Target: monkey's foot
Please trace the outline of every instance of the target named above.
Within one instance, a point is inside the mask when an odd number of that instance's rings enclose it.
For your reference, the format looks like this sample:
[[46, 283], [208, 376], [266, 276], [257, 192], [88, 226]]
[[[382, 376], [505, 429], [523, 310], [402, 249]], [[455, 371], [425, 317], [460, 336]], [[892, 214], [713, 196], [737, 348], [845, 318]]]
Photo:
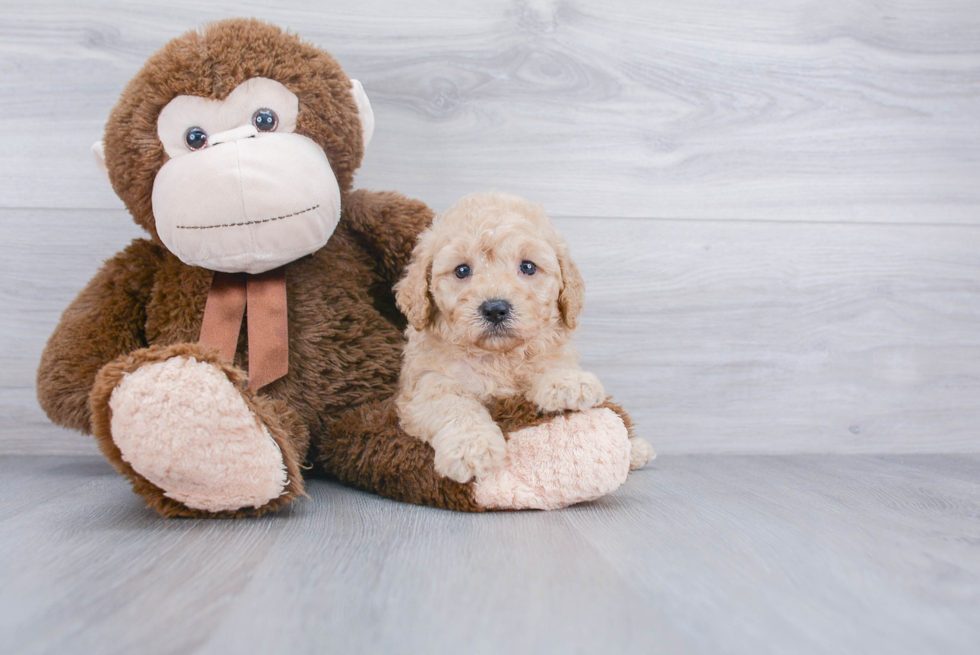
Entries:
[[100, 384], [114, 384], [108, 396], [107, 426], [111, 445], [108, 453], [104, 436], [96, 432], [104, 451], [118, 468], [133, 480], [135, 490], [164, 515], [234, 515], [247, 514], [279, 506], [303, 490], [287, 432], [290, 414], [284, 405], [255, 395], [243, 388], [241, 372], [216, 360], [210, 353], [193, 352], [199, 348], [190, 344], [179, 348], [191, 351], [181, 354], [167, 353], [167, 349], [138, 351], [112, 369], [100, 372]]
[[473, 483], [473, 491], [476, 502], [487, 509], [555, 509], [598, 498], [613, 491], [625, 482], [630, 469], [631, 447], [628, 431], [622, 418], [610, 408], [601, 407], [556, 417], [551, 421], [509, 433], [505, 465]]

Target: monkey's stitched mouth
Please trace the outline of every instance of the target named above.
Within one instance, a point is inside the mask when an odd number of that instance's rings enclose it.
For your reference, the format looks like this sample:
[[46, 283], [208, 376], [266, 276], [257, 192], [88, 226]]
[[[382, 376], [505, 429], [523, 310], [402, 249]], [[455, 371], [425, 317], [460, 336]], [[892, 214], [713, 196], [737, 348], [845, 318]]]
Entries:
[[201, 226], [191, 226], [177, 225], [175, 229], [188, 229], [192, 230], [209, 229], [228, 227], [244, 226], [272, 222], [300, 215], [317, 209], [320, 205], [319, 204], [303, 210], [280, 216], [264, 219], [251, 221]]

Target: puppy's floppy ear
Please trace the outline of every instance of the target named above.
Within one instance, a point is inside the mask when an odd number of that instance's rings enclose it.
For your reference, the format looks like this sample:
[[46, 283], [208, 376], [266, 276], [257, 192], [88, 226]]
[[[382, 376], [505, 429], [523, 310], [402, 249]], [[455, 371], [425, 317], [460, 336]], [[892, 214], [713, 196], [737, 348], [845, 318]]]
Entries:
[[424, 233], [413, 250], [412, 258], [406, 270], [405, 276], [394, 286], [397, 306], [416, 330], [423, 330], [429, 323], [433, 317], [436, 309], [429, 290], [429, 282], [434, 255], [429, 241]]
[[585, 287], [584, 281], [577, 267], [571, 258], [567, 243], [562, 241], [556, 246], [556, 251], [561, 273], [562, 282], [558, 300], [559, 309], [564, 323], [571, 329], [577, 328], [578, 318], [583, 308]]

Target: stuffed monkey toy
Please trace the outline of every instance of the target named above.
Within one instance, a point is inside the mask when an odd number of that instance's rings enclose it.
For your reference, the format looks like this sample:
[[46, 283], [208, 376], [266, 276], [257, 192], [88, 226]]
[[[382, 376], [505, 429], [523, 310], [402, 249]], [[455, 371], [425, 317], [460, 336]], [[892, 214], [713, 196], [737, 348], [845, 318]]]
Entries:
[[164, 516], [229, 517], [257, 515], [283, 507], [302, 495], [304, 469], [400, 501], [465, 511], [558, 507], [608, 494], [625, 480], [629, 465], [629, 419], [616, 405], [548, 417], [516, 402], [494, 408], [494, 416], [509, 437], [507, 465], [490, 476], [462, 484], [435, 474], [431, 446], [401, 432], [393, 405], [405, 324], [391, 291], [409, 260], [417, 236], [432, 220], [428, 206], [395, 193], [353, 190], [353, 179], [373, 130], [374, 118], [361, 84], [348, 78], [329, 54], [270, 24], [236, 18], [176, 38], [151, 57], [126, 88], [107, 121], [104, 141], [93, 148], [113, 187], [135, 220], [148, 234], [107, 261], [63, 315], [41, 358], [37, 383], [39, 403], [55, 423], [93, 435], [104, 455], [149, 505]]

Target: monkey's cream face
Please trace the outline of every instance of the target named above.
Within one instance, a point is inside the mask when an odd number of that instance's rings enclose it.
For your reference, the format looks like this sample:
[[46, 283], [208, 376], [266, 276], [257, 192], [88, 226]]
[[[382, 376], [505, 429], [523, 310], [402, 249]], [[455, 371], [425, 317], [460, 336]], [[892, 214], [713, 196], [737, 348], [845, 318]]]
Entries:
[[[158, 135], [169, 158], [156, 175], [151, 199], [157, 232], [166, 247], [185, 263], [218, 271], [259, 273], [270, 270], [323, 248], [332, 234], [340, 218], [340, 189], [325, 153], [313, 140], [295, 133], [299, 106], [297, 96], [277, 81], [255, 77], [238, 86], [223, 102], [194, 96], [177, 96], [162, 110], [157, 123]], [[367, 100], [356, 81], [352, 90], [360, 108]]]
[[450, 237], [433, 258], [430, 289], [439, 312], [438, 320], [446, 338], [457, 344], [474, 346], [487, 351], [504, 351], [512, 349], [558, 327], [560, 318], [558, 301], [561, 284], [561, 274], [555, 248], [539, 235], [522, 219], [503, 221], [498, 225]]

